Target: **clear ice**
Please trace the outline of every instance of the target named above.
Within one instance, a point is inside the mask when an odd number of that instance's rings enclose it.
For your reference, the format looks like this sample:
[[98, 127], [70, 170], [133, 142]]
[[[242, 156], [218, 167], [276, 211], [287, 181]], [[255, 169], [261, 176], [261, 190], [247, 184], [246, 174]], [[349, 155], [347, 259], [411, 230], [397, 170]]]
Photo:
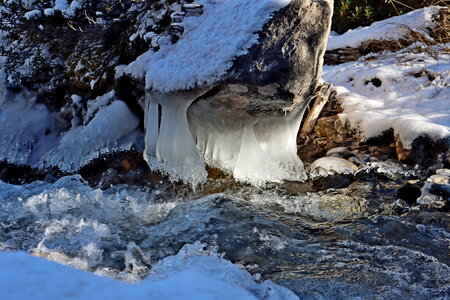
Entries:
[[292, 113], [265, 114], [249, 115], [241, 108], [232, 109], [218, 106], [205, 100], [194, 101], [201, 95], [193, 92], [163, 94], [147, 92], [146, 97], [146, 115], [145, 119], [146, 133], [145, 143], [146, 147], [144, 157], [153, 170], [159, 170], [168, 175], [170, 179], [175, 181], [180, 180], [195, 186], [207, 180], [207, 174], [205, 164], [233, 175], [237, 180], [259, 186], [263, 185], [267, 182], [280, 182], [284, 180], [300, 181], [305, 180], [306, 176], [302, 162], [297, 155], [297, 148], [296, 141], [298, 129], [306, 106], [301, 106]]

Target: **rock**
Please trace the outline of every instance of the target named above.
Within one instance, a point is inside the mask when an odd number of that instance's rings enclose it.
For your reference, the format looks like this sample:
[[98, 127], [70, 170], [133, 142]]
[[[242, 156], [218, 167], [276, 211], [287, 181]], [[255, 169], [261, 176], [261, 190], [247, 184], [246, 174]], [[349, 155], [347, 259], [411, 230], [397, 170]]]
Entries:
[[345, 188], [349, 186], [353, 181], [354, 183], [354, 178], [352, 175], [348, 174], [333, 174], [335, 175], [331, 175], [324, 177], [318, 177], [318, 178], [314, 180], [312, 185], [315, 190], [318, 191], [326, 190], [331, 188], [336, 189]]
[[264, 27], [260, 34], [260, 41], [250, 49], [247, 54], [236, 59], [230, 73], [236, 80], [261, 87], [272, 84], [278, 84], [283, 90], [293, 94], [296, 102], [301, 102], [309, 96], [313, 94], [320, 77], [323, 56], [330, 26], [333, 6], [331, 1], [299, 0], [293, 0], [289, 5], [275, 13], [273, 17]]
[[436, 171], [436, 174], [427, 179], [426, 183], [421, 190], [421, 194], [417, 201], [420, 204], [429, 207], [435, 208], [444, 209], [448, 208], [449, 204], [450, 196], [450, 169], [440, 169]]
[[417, 199], [421, 196], [421, 189], [424, 185], [426, 183], [419, 181], [407, 181], [397, 192], [397, 197], [409, 203], [415, 203]]
[[330, 150], [326, 153], [326, 156], [331, 157], [337, 157], [347, 159], [356, 155], [345, 147], [337, 147]]
[[353, 174], [358, 168], [356, 165], [349, 161], [341, 158], [335, 157], [323, 157], [313, 162], [310, 168], [312, 174], [318, 176], [325, 176], [335, 174], [335, 173], [340, 174]]
[[182, 7], [184, 13], [185, 11], [185, 16], [188, 17], [197, 16], [203, 14], [203, 5], [199, 4], [184, 4]]
[[424, 167], [428, 167], [438, 160], [439, 154], [447, 152], [449, 149], [449, 142], [445, 140], [441, 140], [435, 141], [429, 137], [425, 136], [421, 136], [415, 139], [412, 143], [411, 149], [405, 149], [402, 144], [398, 136], [395, 136], [395, 147], [397, 155], [397, 160], [411, 164], [417, 164]]

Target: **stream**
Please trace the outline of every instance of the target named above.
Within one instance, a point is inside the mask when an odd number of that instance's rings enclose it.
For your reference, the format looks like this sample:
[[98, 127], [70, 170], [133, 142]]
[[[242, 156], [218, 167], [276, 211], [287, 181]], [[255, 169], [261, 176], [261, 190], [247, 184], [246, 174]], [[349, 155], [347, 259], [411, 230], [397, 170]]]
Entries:
[[364, 181], [359, 179], [346, 188], [316, 192], [307, 189], [304, 184], [289, 182], [258, 188], [237, 183], [228, 178], [209, 179], [203, 189], [195, 191], [181, 184], [173, 184], [162, 179], [150, 185], [118, 185], [102, 190], [91, 186], [79, 175], [65, 176], [53, 182], [37, 181], [21, 185], [12, 185], [0, 181], [0, 251], [25, 251], [99, 274], [134, 283], [146, 277], [154, 264], [166, 257], [176, 254], [185, 244], [205, 243], [205, 250], [221, 253], [227, 259], [249, 272], [256, 281], [270, 280], [291, 290], [302, 299], [446, 299], [450, 298], [449, 215], [443, 210], [420, 208], [397, 199], [396, 194], [404, 178], [412, 175], [398, 166], [387, 164], [363, 172]]

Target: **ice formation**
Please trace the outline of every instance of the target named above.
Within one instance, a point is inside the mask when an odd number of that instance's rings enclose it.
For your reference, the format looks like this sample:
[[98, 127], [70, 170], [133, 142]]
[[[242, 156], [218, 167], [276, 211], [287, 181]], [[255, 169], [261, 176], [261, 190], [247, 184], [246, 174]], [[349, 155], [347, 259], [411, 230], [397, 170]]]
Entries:
[[13, 96], [8, 94], [4, 100], [3, 104], [0, 108], [0, 143], [0, 160], [5, 160], [10, 163], [22, 165], [32, 165], [37, 163], [40, 154], [53, 145], [55, 136], [49, 133], [54, 132], [55, 126], [54, 120], [50, 112], [44, 104], [37, 104], [33, 103], [34, 99], [30, 94], [21, 94]]
[[[193, 92], [184, 92], [163, 94], [147, 92], [145, 119], [146, 135], [145, 140], [146, 146], [144, 157], [152, 169], [160, 170], [169, 175], [171, 180], [181, 180], [195, 186], [206, 181], [205, 163], [209, 165], [234, 175], [235, 179], [257, 185], [262, 185], [268, 182], [279, 182], [283, 180], [304, 180], [306, 177], [301, 160], [298, 158], [296, 141], [297, 133], [306, 105], [302, 106], [292, 113], [268, 115], [263, 114], [254, 116], [238, 110], [208, 104], [208, 100], [201, 100], [197, 103], [190, 105], [201, 94]], [[161, 115], [158, 113], [161, 106]]]
[[263, 114], [254, 116], [232, 109], [214, 106], [206, 100], [201, 100], [190, 108], [188, 115], [191, 129], [198, 148], [205, 162], [212, 167], [218, 168], [233, 175], [236, 179], [256, 185], [263, 185], [266, 181], [279, 182], [283, 180], [304, 180], [306, 176], [303, 168], [303, 164], [297, 155], [296, 137], [306, 106], [301, 107], [292, 113], [267, 115]]
[[4, 99], [0, 104], [0, 159], [13, 164], [28, 165], [38, 168], [44, 168], [50, 166], [57, 166], [64, 171], [76, 171], [101, 154], [130, 149], [135, 142], [138, 134], [137, 129], [139, 122], [138, 118], [132, 113], [124, 102], [116, 99], [113, 92], [88, 102], [88, 108], [84, 120], [72, 119], [72, 128], [63, 133], [58, 133], [55, 114], [50, 112], [44, 103], [35, 103], [35, 97], [30, 93], [25, 92], [15, 95], [4, 90], [4, 85], [0, 85], [0, 102], [3, 95]]
[[[206, 109], [201, 112], [201, 105], [191, 109], [196, 112], [187, 116], [188, 109], [199, 95], [173, 91], [189, 90], [201, 86], [211, 86], [221, 80], [231, 66], [234, 58], [245, 53], [257, 40], [256, 32], [269, 20], [273, 12], [289, 4], [288, 0], [265, 1], [245, 0], [218, 1], [202, 0], [196, 3], [204, 5], [204, 13], [199, 17], [186, 17], [182, 23], [184, 34], [176, 44], [163, 44], [158, 52], [151, 50], [126, 67], [119, 68], [121, 72], [129, 73], [137, 77], [146, 75], [146, 139], [145, 157], [151, 168], [163, 170], [173, 180], [182, 180], [195, 186], [206, 180], [205, 162], [211, 166], [219, 168], [234, 175], [236, 179], [258, 185], [269, 181], [300, 180], [305, 178], [302, 163], [296, 154], [296, 135], [303, 113], [302, 109], [286, 115], [262, 116], [249, 116], [242, 119], [233, 117], [233, 113], [226, 115]], [[238, 107], [236, 113], [243, 109]]]
[[117, 150], [130, 149], [135, 140], [135, 130], [138, 126], [139, 122], [138, 118], [132, 113], [124, 102], [119, 100], [116, 100], [107, 106], [103, 107], [98, 111], [90, 122], [84, 126], [78, 126], [65, 133], [56, 146], [43, 156], [44, 164], [54, 165], [65, 171], [75, 171], [82, 167], [101, 154]]
[[[180, 179], [190, 183], [194, 186], [206, 181], [207, 175], [204, 164], [197, 149], [188, 125], [187, 114], [187, 110], [198, 94], [191, 92], [167, 93], [165, 94], [146, 92], [145, 123], [146, 128], [144, 157], [151, 169], [160, 170], [168, 175], [170, 179], [175, 181]], [[161, 107], [161, 119], [159, 113]]]

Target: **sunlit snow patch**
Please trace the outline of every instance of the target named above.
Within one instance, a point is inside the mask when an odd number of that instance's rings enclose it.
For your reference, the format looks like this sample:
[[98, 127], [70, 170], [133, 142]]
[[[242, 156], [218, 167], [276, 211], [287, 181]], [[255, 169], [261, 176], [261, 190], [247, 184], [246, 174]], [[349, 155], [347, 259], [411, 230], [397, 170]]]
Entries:
[[350, 30], [343, 34], [330, 36], [327, 46], [327, 50], [332, 50], [349, 47], [357, 48], [361, 46], [362, 43], [372, 40], [397, 40], [405, 38], [413, 32], [429, 37], [428, 29], [436, 26], [433, 17], [443, 7], [431, 6], [409, 12], [409, 13], [373, 23], [369, 26]]
[[[363, 138], [367, 139], [375, 137], [390, 129], [394, 129], [394, 134], [399, 136], [404, 148], [410, 149], [414, 140], [420, 136], [427, 136], [435, 140], [446, 139], [450, 138], [450, 57], [449, 53], [439, 52], [441, 45], [420, 49], [423, 45], [415, 44], [396, 53], [384, 53], [370, 56], [370, 60], [364, 57], [357, 61], [334, 66], [324, 66], [322, 78], [326, 81], [334, 84], [337, 88], [337, 96], [344, 111], [340, 116], [341, 121], [348, 124], [352, 128], [360, 131]], [[430, 55], [430, 51], [435, 52], [435, 56]]]

